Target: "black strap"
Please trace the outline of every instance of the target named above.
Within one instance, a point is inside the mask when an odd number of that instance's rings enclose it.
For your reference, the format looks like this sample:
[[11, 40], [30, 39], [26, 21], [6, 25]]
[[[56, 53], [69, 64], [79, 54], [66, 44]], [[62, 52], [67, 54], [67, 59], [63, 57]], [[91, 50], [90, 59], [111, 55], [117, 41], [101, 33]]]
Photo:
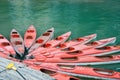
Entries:
[[17, 70], [16, 71], [24, 80], [28, 80]]

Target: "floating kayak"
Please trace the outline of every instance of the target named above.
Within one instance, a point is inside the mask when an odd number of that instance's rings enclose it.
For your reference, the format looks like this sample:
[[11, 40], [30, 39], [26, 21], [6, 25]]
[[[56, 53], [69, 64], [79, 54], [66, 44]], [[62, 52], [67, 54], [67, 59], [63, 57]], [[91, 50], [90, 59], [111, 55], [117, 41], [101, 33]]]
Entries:
[[27, 66], [29, 67], [36, 70], [39, 70], [44, 73], [49, 75], [57, 80], [81, 80], [77, 78], [72, 76], [60, 73], [59, 73], [55, 71], [50, 70], [42, 68], [43, 67], [38, 67], [35, 65], [36, 66], [31, 65], [33, 66]]
[[[117, 52], [119, 52], [120, 50], [120, 46], [103, 46], [105, 47], [97, 48], [93, 48], [84, 50], [80, 50], [68, 52], [51, 52], [43, 53], [41, 54], [41, 53], [38, 55], [31, 55], [34, 56], [35, 59], [36, 57], [39, 58], [41, 58], [39, 56], [40, 54], [44, 56], [47, 58], [59, 57], [63, 57], [63, 56], [67, 57], [80, 56], [90, 55], [93, 56], [101, 56], [111, 54]], [[30, 57], [30, 56], [29, 55], [29, 57]]]
[[57, 52], [56, 51], [58, 52], [62, 50], [61, 49], [67, 48], [71, 46], [73, 46], [79, 44], [84, 44], [90, 41], [95, 38], [96, 38], [97, 35], [95, 34], [91, 34], [93, 35], [90, 35], [78, 38], [74, 40], [69, 41], [62, 44], [60, 44], [60, 46], [56, 48], [56, 47], [48, 49], [47, 47], [47, 49], [42, 47], [39, 48], [32, 52], [27, 55], [29, 56], [33, 55], [31, 56], [35, 55], [39, 55], [40, 53], [44, 53], [53, 51]]
[[63, 49], [61, 50], [64, 51], [70, 51], [81, 50], [93, 48], [97, 48], [104, 47], [106, 45], [111, 44], [109, 43], [113, 43], [117, 40], [116, 39], [114, 36], [113, 38], [109, 38], [96, 41], [87, 43], [85, 44], [81, 44], [73, 46]]
[[43, 33], [40, 37], [37, 38], [31, 47], [28, 52], [29, 52], [29, 53], [33, 51], [39, 47], [42, 46], [48, 41], [52, 38], [54, 32], [54, 28], [50, 28], [52, 29], [49, 29]]
[[26, 31], [24, 35], [24, 43], [26, 48], [29, 49], [32, 45], [36, 38], [36, 30], [34, 26], [32, 24]]
[[84, 44], [87, 43], [92, 40], [96, 38], [97, 34], [92, 34], [90, 35], [78, 38], [74, 40], [71, 40], [62, 44], [61, 43], [59, 47], [62, 48], [68, 48], [68, 47], [80, 44]]
[[11, 43], [2, 35], [0, 33], [0, 48], [4, 48], [5, 49], [4, 52], [7, 51], [9, 52], [8, 55], [14, 57], [15, 57], [16, 53], [13, 48]]
[[[8, 56], [9, 52], [2, 48], [0, 48], [0, 57], [7, 58], [11, 56]], [[11, 58], [12, 58], [12, 57]]]
[[24, 61], [28, 62], [26, 61], [30, 62], [28, 61], [34, 62], [38, 62], [42, 63], [40, 62], [51, 63], [57, 63], [62, 64], [77, 65], [96, 65], [107, 64], [120, 63], [120, 55], [108, 55], [110, 56], [107, 55], [105, 56], [78, 56], [68, 57], [64, 56], [60, 57], [56, 57], [48, 58], [40, 56], [42, 57], [40, 58], [36, 58], [32, 60], [30, 59]]
[[93, 68], [80, 66], [70, 65], [57, 64], [53, 63], [40, 63], [42, 64], [35, 64], [40, 66], [38, 67], [42, 67], [42, 68], [50, 70], [60, 72], [58, 73], [63, 73], [69, 75], [82, 77], [93, 78], [98, 79], [113, 80], [120, 80], [120, 72], [117, 72], [112, 70], [108, 70], [97, 68]]
[[[67, 52], [72, 51], [81, 50], [93, 48], [99, 48], [111, 43], [113, 43], [117, 40], [116, 39], [114, 36], [113, 38], [109, 38], [96, 41], [93, 42], [89, 42], [85, 44], [80, 44], [66, 48], [62, 49], [55, 49], [51, 48], [48, 50], [49, 49], [39, 51], [42, 53], [53, 52], [56, 53], [54, 52], [58, 53], [61, 52], [65, 52], [69, 51]], [[35, 51], [36, 53], [38, 52], [36, 51]]]
[[57, 37], [56, 39], [51, 40], [47, 42], [46, 43], [44, 46], [45, 47], [40, 47], [36, 49], [36, 50], [31, 52], [31, 53], [28, 54], [28, 56], [34, 54], [38, 53], [37, 52], [45, 51], [48, 50], [46, 51], [53, 49], [51, 50], [56, 50], [56, 48], [52, 48], [64, 42], [68, 39], [71, 34], [71, 32], [66, 32], [68, 33], [62, 34], [62, 35]]
[[24, 42], [22, 36], [14, 29], [12, 29], [10, 36], [10, 40], [12, 44], [15, 51], [21, 56], [23, 56], [25, 50], [24, 47]]
[[66, 32], [68, 33], [65, 33], [60, 36], [59, 36], [56, 38], [47, 42], [44, 46], [46, 48], [54, 47], [59, 45], [63, 43], [68, 39], [71, 34], [71, 32]]
[[[65, 58], [67, 57], [55, 58], [50, 59], [52, 58], [49, 59], [48, 57], [44, 62], [57, 62], [62, 64], [66, 64], [66, 63], [70, 65], [99, 65], [103, 64], [101, 65], [105, 64], [109, 64], [120, 63], [120, 55], [111, 55], [107, 56], [88, 56], [74, 57], [69, 57]], [[54, 61], [55, 60], [57, 61]]]
[[8, 52], [3, 49], [3, 50], [2, 52], [0, 47], [0, 57], [8, 59], [14, 61], [19, 62], [19, 60], [18, 60], [13, 57], [6, 55], [10, 53]]

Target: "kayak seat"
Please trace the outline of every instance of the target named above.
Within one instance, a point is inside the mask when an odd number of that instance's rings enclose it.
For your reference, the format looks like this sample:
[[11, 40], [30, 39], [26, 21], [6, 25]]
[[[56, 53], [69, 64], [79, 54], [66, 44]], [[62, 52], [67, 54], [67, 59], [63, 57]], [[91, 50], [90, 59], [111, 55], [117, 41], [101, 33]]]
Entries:
[[2, 42], [1, 45], [4, 46], [10, 46], [10, 43], [6, 42]]
[[96, 42], [90, 42], [85, 44], [85, 45], [90, 46], [99, 44]]
[[72, 47], [68, 47], [70, 48], [60, 49], [63, 51], [71, 51], [75, 49]]
[[63, 43], [64, 44], [60, 44], [59, 47], [62, 48], [66, 47], [67, 46]]
[[70, 52], [71, 51], [76, 49], [72, 47], [69, 47]]
[[12, 34], [19, 34], [16, 32], [12, 32]]
[[45, 40], [41, 39], [39, 39], [35, 41], [37, 42], [35, 43], [41, 43]]
[[51, 34], [47, 32], [41, 35], [45, 36], [49, 36]]
[[33, 30], [27, 30], [28, 33], [32, 33], [36, 31]]
[[106, 70], [97, 68], [92, 69], [97, 73], [102, 75], [106, 75], [110, 76], [114, 74], [114, 71], [110, 70]]
[[70, 61], [74, 61], [78, 60], [78, 57], [61, 57], [62, 60]]
[[105, 47], [97, 48], [96, 49], [100, 50], [104, 50], [111, 49], [111, 47], [107, 46], [103, 46]]
[[46, 69], [40, 69], [40, 71], [47, 74], [51, 76], [55, 75], [56, 73], [57, 72]]
[[52, 30], [48, 30], [47, 32], [52, 32]]
[[62, 69], [68, 69], [68, 70], [76, 68], [75, 67], [75, 65], [69, 65], [57, 64], [58, 67]]
[[47, 43], [43, 46], [46, 48], [51, 46], [51, 44]]
[[58, 37], [54, 40], [62, 40], [64, 38], [62, 37]]
[[76, 55], [77, 54], [81, 54], [83, 52], [79, 50], [75, 51], [67, 52], [67, 54]]
[[80, 79], [72, 77], [70, 77], [69, 80], [80, 80]]
[[105, 60], [108, 59], [113, 59], [113, 56], [107, 55], [109, 56], [95, 56], [96, 58], [105, 59]]
[[31, 36], [27, 36], [26, 39], [33, 39], [33, 37]]
[[4, 39], [4, 37], [2, 36], [0, 36], [0, 39]]
[[14, 44], [17, 45], [22, 45], [22, 42], [20, 41], [15, 41]]
[[80, 41], [84, 41], [85, 40], [81, 38], [77, 38], [76, 40], [82, 42]]
[[12, 35], [13, 38], [19, 38], [19, 35], [17, 34]]

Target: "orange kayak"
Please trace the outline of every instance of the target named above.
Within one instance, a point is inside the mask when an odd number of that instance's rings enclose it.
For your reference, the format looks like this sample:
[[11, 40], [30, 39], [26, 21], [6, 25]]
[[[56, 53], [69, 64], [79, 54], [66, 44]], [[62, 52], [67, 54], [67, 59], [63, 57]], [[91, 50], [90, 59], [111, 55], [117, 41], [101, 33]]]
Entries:
[[32, 45], [36, 38], [36, 30], [34, 26], [32, 24], [26, 31], [24, 35], [24, 43], [26, 48], [29, 49]]
[[55, 71], [50, 70], [42, 68], [43, 67], [39, 67], [35, 65], [36, 66], [28, 66], [31, 68], [37, 70], [39, 70], [44, 73], [49, 75], [57, 80], [81, 80], [77, 78], [72, 76], [60, 73], [59, 73]]
[[29, 50], [29, 53], [33, 51], [39, 47], [42, 46], [48, 41], [52, 38], [54, 32], [54, 28], [50, 28], [52, 29], [49, 29], [43, 33], [40, 37], [37, 38]]
[[71, 65], [67, 65], [63, 64], [65, 65], [61, 64], [49, 63], [43, 63], [39, 64], [35, 64], [40, 66], [37, 68], [41, 67], [45, 69], [51, 70], [54, 71], [61, 73], [63, 73], [69, 75], [83, 77], [92, 78], [99, 79], [114, 80], [120, 80], [120, 72], [115, 71], [111, 70], [107, 70], [98, 68], [94, 68], [79, 66]]
[[111, 43], [113, 43], [117, 40], [116, 39], [114, 36], [113, 38], [109, 38], [96, 41], [92, 42], [89, 42], [85, 44], [80, 44], [73, 46], [63, 49], [61, 50], [64, 51], [71, 51], [80, 50], [94, 48], [98, 48], [102, 47]]
[[83, 44], [87, 43], [92, 40], [96, 38], [97, 34], [92, 34], [90, 35], [78, 38], [74, 40], [71, 40], [62, 44], [61, 43], [59, 47], [61, 48], [65, 48], [76, 45], [81, 44]]
[[46, 48], [55, 47], [63, 43], [68, 39], [71, 34], [71, 32], [66, 32], [68, 33], [65, 33], [60, 36], [59, 36], [56, 38], [47, 42], [44, 46]]
[[0, 33], [0, 48], [3, 48], [9, 52], [8, 55], [14, 57], [15, 57], [16, 53], [13, 48], [11, 43], [2, 35]]
[[21, 56], [23, 55], [25, 50], [24, 47], [24, 42], [22, 36], [14, 29], [12, 29], [10, 36], [10, 40], [12, 44], [15, 51]]
[[67, 57], [80, 56], [90, 55], [93, 56], [99, 56], [111, 54], [117, 52], [119, 52], [120, 50], [120, 46], [104, 46], [106, 47], [97, 48], [93, 48], [84, 50], [80, 50], [68, 52], [53, 52], [41, 53], [43, 54], [39, 53], [38, 55], [31, 55], [34, 56], [35, 59], [36, 57], [39, 58], [41, 58], [39, 56], [40, 54], [48, 58], [59, 57], [63, 57], [63, 56]]

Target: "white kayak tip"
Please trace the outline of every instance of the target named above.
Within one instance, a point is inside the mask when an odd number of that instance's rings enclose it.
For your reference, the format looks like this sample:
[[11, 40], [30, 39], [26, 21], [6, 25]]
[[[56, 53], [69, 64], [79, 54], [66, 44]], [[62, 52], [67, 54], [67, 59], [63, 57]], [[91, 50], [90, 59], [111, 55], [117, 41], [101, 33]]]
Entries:
[[11, 32], [17, 32], [17, 30], [16, 29], [12, 29]]
[[34, 25], [30, 25], [29, 28], [35, 28]]
[[112, 37], [114, 38], [110, 38], [114, 40], [110, 43], [115, 43], [116, 41], [116, 37]]
[[54, 28], [53, 27], [49, 29], [48, 28], [47, 32], [54, 32]]

